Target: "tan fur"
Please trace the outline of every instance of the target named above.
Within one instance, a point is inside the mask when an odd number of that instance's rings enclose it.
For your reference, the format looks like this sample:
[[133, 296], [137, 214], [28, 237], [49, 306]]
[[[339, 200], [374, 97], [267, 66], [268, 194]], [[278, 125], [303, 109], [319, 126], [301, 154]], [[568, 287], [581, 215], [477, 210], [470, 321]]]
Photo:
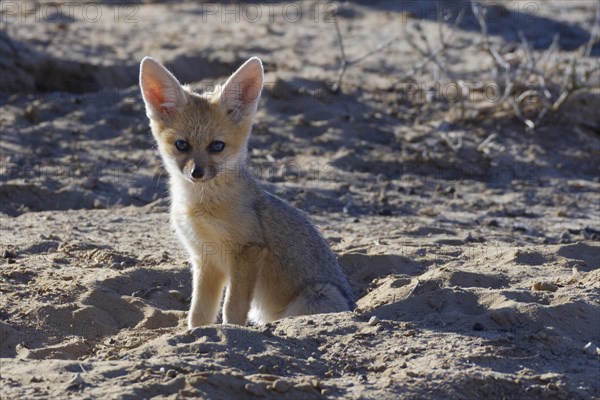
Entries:
[[[140, 83], [153, 133], [170, 178], [171, 220], [176, 233], [190, 255], [193, 268], [193, 292], [188, 324], [190, 328], [215, 322], [224, 289], [223, 323], [246, 324], [252, 304], [252, 316], [258, 323], [295, 315], [350, 310], [354, 305], [352, 294], [335, 256], [319, 233], [306, 216], [282, 200], [264, 191], [246, 168], [247, 143], [263, 80], [262, 63], [255, 57], [244, 64], [216, 94], [197, 94], [179, 84], [171, 74], [153, 59], [145, 58], [141, 64]], [[223, 151], [215, 153], [208, 150], [212, 141], [225, 142]], [[188, 151], [178, 151], [174, 143], [184, 139], [192, 148]], [[200, 178], [193, 178], [190, 172], [199, 167], [205, 174]]]

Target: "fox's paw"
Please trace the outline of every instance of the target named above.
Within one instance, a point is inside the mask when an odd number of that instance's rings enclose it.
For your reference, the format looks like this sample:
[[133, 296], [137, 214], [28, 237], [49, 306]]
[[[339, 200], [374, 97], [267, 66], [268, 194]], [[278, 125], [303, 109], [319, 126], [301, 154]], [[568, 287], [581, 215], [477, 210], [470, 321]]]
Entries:
[[188, 316], [188, 329], [192, 329], [203, 326], [211, 324], [213, 324], [215, 321], [208, 318], [206, 316], [199, 313], [193, 313], [191, 310]]

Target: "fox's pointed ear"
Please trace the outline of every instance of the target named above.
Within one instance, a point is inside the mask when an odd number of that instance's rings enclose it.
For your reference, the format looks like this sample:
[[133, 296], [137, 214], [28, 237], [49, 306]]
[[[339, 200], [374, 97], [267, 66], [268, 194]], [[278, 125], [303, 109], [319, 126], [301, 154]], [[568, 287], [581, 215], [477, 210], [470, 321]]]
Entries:
[[147, 116], [151, 119], [156, 120], [163, 120], [169, 117], [186, 103], [186, 96], [182, 87], [175, 77], [162, 65], [150, 57], [145, 57], [142, 61], [140, 67], [140, 86], [142, 94], [146, 107]]
[[256, 57], [252, 57], [241, 66], [225, 83], [221, 92], [220, 102], [221, 106], [225, 112], [234, 122], [238, 122], [247, 117], [251, 117], [255, 114], [260, 96], [263, 86], [264, 75], [262, 63], [260, 59]]

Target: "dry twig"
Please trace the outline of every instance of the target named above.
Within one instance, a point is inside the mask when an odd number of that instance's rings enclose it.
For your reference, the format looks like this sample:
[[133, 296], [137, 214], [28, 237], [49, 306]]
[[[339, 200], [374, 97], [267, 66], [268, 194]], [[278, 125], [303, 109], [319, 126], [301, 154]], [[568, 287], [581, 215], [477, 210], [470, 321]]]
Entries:
[[[457, 97], [459, 110], [459, 119], [464, 119], [466, 115], [480, 115], [482, 109], [486, 108], [498, 115], [512, 114], [524, 124], [528, 131], [533, 131], [540, 127], [549, 115], [557, 112], [574, 94], [597, 87], [592, 84], [592, 79], [600, 70], [600, 64], [593, 65], [585, 58], [590, 56], [593, 47], [600, 37], [600, 2], [597, 7], [589, 41], [581, 49], [581, 58], [571, 57], [567, 59], [559, 50], [559, 34], [555, 35], [550, 46], [546, 51], [536, 54], [522, 31], [518, 32], [523, 56], [508, 59], [490, 38], [486, 17], [486, 7], [471, 0], [472, 13], [479, 24], [483, 50], [488, 55], [493, 67], [493, 82], [498, 91], [498, 99], [492, 107], [484, 107], [480, 104], [467, 104], [469, 90], [480, 91], [485, 80], [479, 79], [480, 86], [469, 88], [448, 63], [446, 59], [449, 50], [458, 46], [451, 46], [451, 40], [465, 14], [465, 10], [461, 9], [454, 22], [446, 30], [443, 23], [438, 23], [438, 43], [433, 43], [427, 36], [420, 22], [406, 24], [404, 28], [405, 40], [414, 51], [421, 55], [422, 60], [403, 76], [403, 81], [417, 81], [417, 77], [424, 73], [426, 67], [433, 66], [432, 74], [436, 84], [440, 82], [440, 72], [458, 89]], [[400, 35], [395, 36], [355, 59], [348, 59], [340, 26], [337, 20], [334, 22], [341, 59], [336, 81], [329, 89], [334, 93], [340, 92], [347, 69], [361, 62], [389, 47], [397, 41]], [[444, 138], [451, 147], [458, 145]], [[477, 77], [473, 77], [469, 82], [478, 82]]]
[[447, 34], [444, 34], [441, 22], [438, 29], [440, 43], [437, 48], [433, 49], [423, 31], [419, 22], [413, 23], [413, 28], [418, 32], [421, 40], [424, 44], [426, 48], [424, 49], [417, 45], [412, 37], [412, 33], [410, 31], [411, 25], [405, 25], [405, 31], [407, 43], [424, 57], [423, 60], [408, 73], [405, 79], [409, 79], [421, 71], [431, 62], [435, 62], [442, 71], [444, 71], [449, 78], [455, 76], [445, 65], [440, 59], [440, 56], [448, 50], [450, 41], [454, 34], [464, 15], [464, 11], [462, 8], [455, 21], [450, 28]]
[[[472, 1], [471, 5], [473, 13], [478, 21], [486, 52], [489, 54], [496, 71], [494, 75], [497, 87], [505, 89], [499, 103], [508, 102], [512, 106], [515, 116], [524, 123], [529, 131], [533, 131], [541, 125], [545, 117], [551, 112], [555, 113], [574, 94], [582, 90], [590, 89], [589, 81], [593, 73], [599, 69], [598, 67], [587, 67], [579, 76], [577, 59], [571, 56], [561, 84], [557, 84], [553, 94], [547, 83], [549, 78], [559, 70], [558, 48], [559, 36], [555, 36], [551, 45], [545, 54], [536, 59], [529, 43], [523, 33], [519, 31], [523, 52], [525, 53], [526, 61], [513, 68], [503, 57], [498, 50], [491, 42], [488, 36], [488, 29], [485, 17], [485, 9], [477, 3]], [[589, 56], [594, 43], [600, 35], [600, 4], [597, 8], [595, 20], [591, 35], [583, 50], [583, 56]], [[536, 110], [529, 110], [537, 115], [533, 119], [525, 116], [525, 103], [530, 99], [535, 99], [541, 106]], [[528, 88], [519, 95], [513, 92], [518, 88]], [[543, 69], [539, 69], [540, 60], [543, 60]]]
[[334, 19], [334, 25], [336, 32], [340, 50], [341, 62], [336, 81], [330, 88], [331, 92], [338, 93], [341, 89], [344, 76], [348, 68], [361, 62], [373, 55], [391, 46], [399, 37], [399, 35], [395, 36], [381, 44], [372, 50], [352, 60], [348, 60], [345, 50], [344, 43], [337, 19]]

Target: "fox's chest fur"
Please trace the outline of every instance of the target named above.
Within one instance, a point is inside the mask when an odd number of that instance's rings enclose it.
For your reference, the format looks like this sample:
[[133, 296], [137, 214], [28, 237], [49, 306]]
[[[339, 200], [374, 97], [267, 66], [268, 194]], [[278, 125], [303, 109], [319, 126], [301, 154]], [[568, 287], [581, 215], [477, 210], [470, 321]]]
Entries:
[[171, 218], [172, 223], [180, 239], [191, 254], [196, 254], [204, 260], [211, 259], [221, 267], [226, 266], [249, 246], [260, 245], [264, 244], [260, 225], [257, 214], [251, 205], [243, 200], [249, 193], [241, 193], [233, 188], [207, 188], [200, 192], [178, 188], [176, 182], [173, 188]]

